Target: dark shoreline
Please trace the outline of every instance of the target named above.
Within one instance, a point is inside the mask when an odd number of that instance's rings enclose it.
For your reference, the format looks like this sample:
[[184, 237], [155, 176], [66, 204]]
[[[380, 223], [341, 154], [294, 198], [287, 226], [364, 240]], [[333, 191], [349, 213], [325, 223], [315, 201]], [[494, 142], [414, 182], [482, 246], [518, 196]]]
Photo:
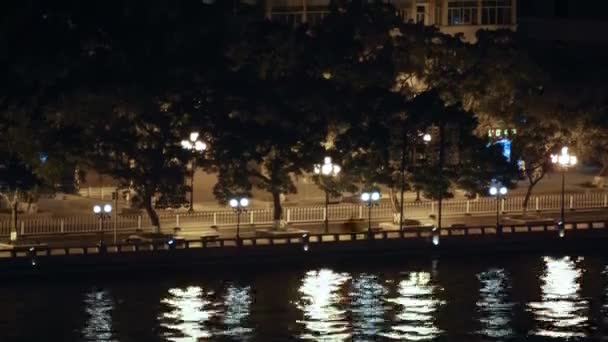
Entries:
[[[355, 241], [310, 242], [306, 239], [292, 238], [295, 242], [280, 244], [187, 248], [183, 246], [172, 249], [133, 251], [82, 254], [78, 255], [39, 255], [45, 251], [36, 251], [36, 256], [23, 256], [0, 258], [0, 279], [7, 281], [18, 281], [36, 278], [44, 280], [105, 277], [109, 276], [134, 277], [158, 276], [159, 271], [166, 275], [173, 274], [211, 272], [215, 273], [230, 272], [253, 272], [260, 267], [267, 269], [295, 268], [324, 265], [375, 265], [440, 257], [484, 257], [504, 255], [531, 254], [568, 254], [607, 255], [608, 233], [608, 222], [575, 223], [561, 239], [554, 227], [547, 226], [541, 231], [514, 232], [515, 226], [510, 233], [497, 234], [488, 227], [482, 229], [482, 234], [470, 234], [468, 232], [481, 227], [466, 227], [461, 230], [467, 234], [442, 236], [438, 245], [432, 244], [432, 234], [429, 230], [419, 231], [417, 237], [407, 237], [387, 238], [387, 233], [376, 234], [376, 238], [370, 240], [365, 234], [331, 234], [338, 239], [350, 236]], [[602, 223], [602, 228], [587, 228]]]

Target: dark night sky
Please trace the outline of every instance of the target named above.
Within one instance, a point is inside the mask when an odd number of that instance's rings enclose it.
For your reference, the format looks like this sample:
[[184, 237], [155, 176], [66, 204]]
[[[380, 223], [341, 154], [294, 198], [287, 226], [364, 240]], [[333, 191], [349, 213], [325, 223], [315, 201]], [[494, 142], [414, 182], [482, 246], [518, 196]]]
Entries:
[[608, 21], [608, 1], [604, 0], [518, 0], [519, 13], [521, 17], [541, 17], [560, 18], [578, 20], [597, 20]]

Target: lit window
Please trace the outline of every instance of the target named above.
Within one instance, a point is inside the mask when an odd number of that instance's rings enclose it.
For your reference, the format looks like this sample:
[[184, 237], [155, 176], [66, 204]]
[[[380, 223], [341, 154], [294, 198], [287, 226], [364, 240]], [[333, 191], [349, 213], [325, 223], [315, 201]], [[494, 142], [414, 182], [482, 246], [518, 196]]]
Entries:
[[474, 25], [478, 24], [477, 18], [478, 14], [477, 1], [475, 0], [467, 0], [463, 1], [459, 1], [449, 2], [448, 7], [448, 25]]

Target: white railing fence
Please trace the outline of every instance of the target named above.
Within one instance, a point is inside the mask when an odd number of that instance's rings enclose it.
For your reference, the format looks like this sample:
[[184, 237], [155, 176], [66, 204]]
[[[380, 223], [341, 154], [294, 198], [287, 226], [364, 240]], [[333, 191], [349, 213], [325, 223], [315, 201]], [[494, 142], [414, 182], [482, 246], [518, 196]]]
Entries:
[[[92, 215], [57, 218], [24, 219], [18, 222], [18, 230], [23, 235], [39, 235], [48, 234], [110, 232], [115, 228], [120, 232], [132, 232], [136, 230], [149, 231], [153, 229], [150, 219], [145, 215], [120, 215], [102, 220]], [[324, 206], [304, 207], [284, 207], [283, 220], [289, 223], [312, 223], [324, 221], [326, 214], [330, 221], [340, 221], [368, 219], [369, 209], [363, 205], [351, 204], [330, 205], [328, 214]], [[229, 209], [219, 211], [201, 211], [193, 213], [164, 213], [159, 216], [162, 229], [195, 227], [234, 226], [238, 220], [235, 213]], [[496, 211], [496, 198], [481, 198], [473, 200], [443, 200], [442, 215], [455, 215], [492, 213]], [[565, 207], [569, 210], [602, 208], [608, 208], [608, 192], [589, 192], [565, 195]], [[422, 201], [406, 203], [404, 209], [406, 218], [424, 218], [438, 213], [438, 202]], [[561, 205], [561, 196], [556, 194], [531, 197], [527, 206], [529, 211], [559, 210]], [[241, 225], [270, 225], [273, 221], [273, 211], [269, 209], [253, 209], [241, 214]], [[521, 212], [524, 196], [509, 196], [499, 202], [499, 209], [505, 213]], [[377, 206], [372, 208], [371, 215], [374, 220], [393, 219], [395, 212], [389, 202], [382, 202]], [[10, 229], [10, 220], [0, 218], [0, 236], [8, 236]]]

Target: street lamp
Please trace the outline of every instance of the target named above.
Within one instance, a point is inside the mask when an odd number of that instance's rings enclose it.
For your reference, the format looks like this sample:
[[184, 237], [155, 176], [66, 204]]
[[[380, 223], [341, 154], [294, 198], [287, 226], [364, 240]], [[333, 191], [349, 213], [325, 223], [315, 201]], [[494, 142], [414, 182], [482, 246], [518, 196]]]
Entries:
[[[337, 177], [341, 170], [341, 168], [339, 165], [332, 163], [331, 157], [325, 157], [323, 164], [318, 164], [314, 165], [314, 173], [323, 177], [329, 178], [333, 177]], [[329, 233], [329, 218], [328, 220], [329, 213], [328, 209], [329, 201], [329, 193], [326, 187], [325, 188], [325, 233]]]
[[568, 147], [563, 147], [560, 154], [558, 156], [557, 154], [551, 155], [551, 163], [561, 168], [562, 178], [561, 200], [560, 221], [558, 222], [559, 236], [563, 237], [565, 233], [565, 176], [567, 169], [576, 165], [578, 161], [576, 156], [570, 155], [568, 151]]
[[[401, 185], [400, 202], [401, 200], [399, 223], [399, 228], [401, 232], [403, 230], [404, 220], [404, 204], [405, 182], [405, 169], [407, 149], [407, 143], [408, 137], [406, 132], [403, 141], [402, 148], [401, 173]], [[418, 133], [418, 137], [426, 144], [428, 143], [433, 139], [429, 133]], [[412, 150], [411, 161], [413, 167], [417, 166], [416, 165], [416, 143], [414, 140], [414, 145]]]
[[508, 190], [508, 189], [498, 182], [494, 182], [491, 186], [489, 190], [490, 195], [495, 196], [496, 198], [496, 230], [497, 234], [501, 233], [502, 231], [502, 227], [500, 224], [500, 200], [502, 195], [503, 197], [507, 194]]
[[[97, 216], [100, 222], [101, 227], [100, 227], [103, 234], [104, 227], [104, 223], [105, 219], [107, 219], [111, 218], [112, 206], [111, 204], [105, 203], [107, 204], [99, 205], [94, 205], [93, 208], [93, 212], [95, 216]], [[116, 244], [116, 225], [114, 228], [114, 241]]]
[[188, 212], [194, 212], [193, 205], [194, 195], [193, 197], [194, 189], [194, 180], [195, 166], [196, 154], [204, 152], [207, 148], [207, 145], [203, 141], [198, 140], [199, 136], [199, 132], [191, 132], [188, 140], [182, 140], [181, 145], [183, 149], [189, 150], [192, 152], [191, 169], [191, 177], [190, 206]]
[[373, 191], [371, 192], [363, 192], [361, 195], [361, 199], [365, 204], [368, 208], [368, 233], [371, 237], [372, 232], [371, 225], [371, 221], [372, 217], [371, 215], [372, 211], [372, 207], [376, 206], [381, 196], [381, 194], [377, 191]]
[[230, 199], [229, 204], [233, 209], [237, 216], [237, 230], [236, 235], [237, 243], [241, 244], [240, 243], [240, 216], [242, 212], [246, 212], [246, 208], [247, 208], [249, 204], [249, 200], [245, 197], [239, 199], [235, 198]]

